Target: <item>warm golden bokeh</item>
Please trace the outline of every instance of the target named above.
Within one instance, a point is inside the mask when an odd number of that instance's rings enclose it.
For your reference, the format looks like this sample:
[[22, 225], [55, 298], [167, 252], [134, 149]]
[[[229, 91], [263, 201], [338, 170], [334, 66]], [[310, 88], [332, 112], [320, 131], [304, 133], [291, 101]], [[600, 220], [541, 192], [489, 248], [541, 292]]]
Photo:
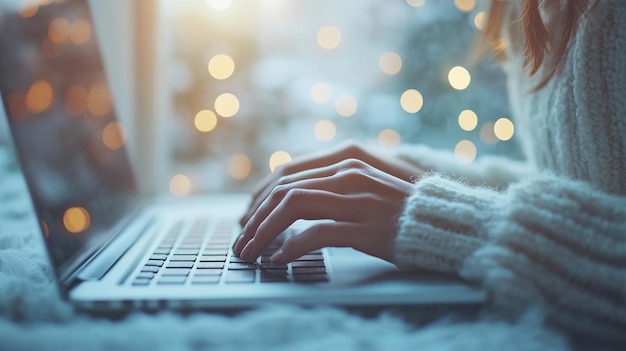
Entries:
[[454, 89], [458, 90], [462, 90], [466, 89], [469, 85], [471, 81], [471, 76], [468, 70], [461, 66], [456, 66], [451, 68], [448, 74], [448, 79], [450, 84]]
[[414, 89], [409, 89], [404, 92], [401, 96], [400, 101], [401, 106], [406, 112], [411, 113], [416, 113], [420, 111], [423, 106], [423, 96], [418, 90]]
[[63, 218], [63, 222], [64, 226], [68, 232], [75, 234], [85, 231], [90, 225], [90, 216], [88, 212], [85, 208], [81, 207], [71, 207], [64, 212]]
[[19, 9], [19, 15], [24, 18], [28, 18], [32, 17], [36, 15], [39, 9], [39, 5], [37, 2], [33, 1], [26, 1], [24, 5]]
[[395, 130], [391, 129], [384, 129], [378, 134], [378, 138], [377, 139], [379, 144], [384, 147], [391, 148], [395, 147], [399, 145], [401, 141], [401, 137], [399, 133]]
[[331, 96], [331, 88], [329, 84], [323, 83], [320, 82], [313, 85], [311, 89], [311, 97], [315, 102], [319, 103], [323, 103], [329, 100]]
[[478, 117], [474, 111], [470, 110], [464, 110], [459, 114], [458, 119], [458, 123], [461, 128], [462, 129], [466, 131], [470, 131], [474, 130], [477, 126], [478, 122]]
[[321, 120], [316, 123], [314, 132], [317, 139], [320, 141], [326, 142], [331, 140], [335, 137], [336, 133], [336, 125], [332, 121], [328, 120]]
[[514, 125], [512, 121], [506, 118], [499, 118], [494, 124], [494, 133], [497, 138], [502, 141], [508, 141], [513, 137], [514, 133]]
[[323, 48], [328, 50], [336, 48], [340, 44], [341, 40], [341, 31], [335, 26], [327, 25], [320, 28], [317, 33], [317, 42], [319, 46]]
[[125, 143], [125, 133], [122, 125], [118, 122], [111, 122], [103, 129], [102, 138], [103, 142], [107, 148], [112, 150], [116, 150], [122, 147]]
[[408, 4], [413, 7], [420, 7], [424, 5], [425, 1], [426, 0], [406, 0], [407, 4]]
[[486, 15], [484, 11], [481, 11], [477, 13], [474, 18], [474, 24], [477, 29], [482, 30], [484, 29], [486, 19]]
[[228, 165], [228, 169], [230, 174], [233, 178], [238, 180], [242, 180], [248, 177], [251, 171], [252, 166], [251, 163], [251, 159], [247, 155], [243, 154], [236, 154], [229, 159]]
[[454, 154], [457, 159], [465, 163], [472, 163], [475, 159], [477, 154], [477, 150], [475, 144], [468, 140], [461, 140], [456, 146], [454, 150]]
[[194, 120], [194, 124], [197, 130], [201, 132], [209, 132], [213, 130], [217, 125], [217, 117], [213, 111], [207, 110], [202, 110], [196, 114]]
[[186, 175], [182, 174], [177, 174], [171, 178], [169, 184], [169, 188], [172, 195], [179, 196], [184, 196], [188, 195], [191, 191], [191, 181]]
[[63, 18], [55, 18], [50, 24], [48, 28], [48, 36], [53, 43], [61, 44], [65, 43], [69, 38], [71, 30], [71, 25], [67, 19]]
[[27, 92], [25, 101], [26, 107], [30, 112], [35, 113], [41, 113], [49, 109], [53, 102], [54, 97], [54, 93], [52, 87], [49, 82], [43, 80], [39, 80], [32, 84]]
[[112, 110], [112, 99], [110, 91], [108, 87], [104, 84], [100, 83], [95, 83], [91, 88], [88, 94], [87, 99], [87, 108], [90, 114], [97, 117], [102, 117], [111, 112]]
[[223, 80], [228, 78], [234, 73], [235, 67], [235, 63], [233, 59], [229, 56], [224, 54], [220, 54], [215, 56], [209, 61], [208, 68], [209, 74], [214, 78], [219, 80]]
[[352, 116], [356, 113], [358, 106], [357, 99], [350, 95], [346, 94], [338, 97], [335, 103], [335, 108], [338, 114], [343, 117], [348, 117]]
[[292, 160], [291, 155], [284, 151], [275, 151], [271, 156], [269, 162], [269, 167], [272, 173], [278, 166], [291, 162]]
[[379, 59], [379, 67], [385, 74], [390, 75], [394, 75], [400, 72], [402, 65], [402, 59], [400, 55], [394, 52], [386, 52], [381, 55]]
[[472, 10], [476, 7], [476, 0], [454, 0], [455, 5], [459, 10], [464, 12], [468, 12]]
[[214, 106], [216, 111], [220, 116], [228, 118], [234, 116], [239, 110], [240, 104], [238, 98], [234, 95], [230, 93], [225, 93], [220, 95], [216, 98]]
[[92, 35], [92, 28], [91, 24], [88, 20], [84, 19], [78, 19], [73, 22], [71, 26], [70, 39], [74, 44], [79, 45], [86, 43], [90, 39]]

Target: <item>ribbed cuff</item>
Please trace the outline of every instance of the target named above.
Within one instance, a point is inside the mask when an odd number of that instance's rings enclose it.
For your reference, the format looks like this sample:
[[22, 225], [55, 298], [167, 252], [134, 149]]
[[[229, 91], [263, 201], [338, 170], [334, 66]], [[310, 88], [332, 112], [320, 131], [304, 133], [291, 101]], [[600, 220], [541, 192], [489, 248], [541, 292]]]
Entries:
[[471, 187], [438, 175], [429, 175], [422, 178], [415, 184], [413, 192], [406, 201], [405, 207], [399, 221], [399, 230], [395, 241], [394, 258], [396, 265], [402, 269], [429, 269], [445, 272], [458, 273], [465, 259], [484, 244], [488, 236], [485, 227], [494, 213], [493, 209], [500, 200], [501, 194], [491, 189]]

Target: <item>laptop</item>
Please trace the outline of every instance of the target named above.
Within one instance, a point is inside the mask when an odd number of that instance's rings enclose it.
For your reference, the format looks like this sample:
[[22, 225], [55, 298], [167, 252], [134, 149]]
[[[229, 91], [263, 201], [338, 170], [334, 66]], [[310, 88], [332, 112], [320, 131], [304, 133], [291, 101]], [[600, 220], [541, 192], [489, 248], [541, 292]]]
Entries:
[[[356, 306], [479, 304], [486, 300], [486, 293], [454, 276], [426, 272], [414, 273], [401, 272], [392, 264], [348, 248], [326, 248], [312, 252], [287, 265], [273, 265], [268, 258], [280, 243], [275, 243], [254, 263], [245, 262], [232, 254], [231, 244], [241, 229], [237, 223], [250, 200], [247, 194], [214, 194], [176, 199], [170, 197], [146, 198], [138, 192], [132, 165], [127, 154], [124, 126], [117, 120], [87, 0], [48, 1], [25, 9], [21, 0], [0, 0], [0, 92], [10, 131], [61, 294], [79, 309], [94, 312], [173, 309], [238, 309], [273, 303]], [[299, 226], [293, 226], [278, 239], [297, 234]]]

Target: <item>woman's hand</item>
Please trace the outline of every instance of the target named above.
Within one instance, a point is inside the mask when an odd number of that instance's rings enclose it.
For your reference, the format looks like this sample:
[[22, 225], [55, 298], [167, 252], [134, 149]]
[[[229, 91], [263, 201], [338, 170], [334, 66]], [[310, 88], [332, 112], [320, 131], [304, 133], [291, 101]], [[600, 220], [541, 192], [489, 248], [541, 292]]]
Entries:
[[[391, 261], [393, 241], [397, 230], [397, 221], [405, 200], [412, 188], [410, 177], [421, 174], [420, 170], [399, 160], [385, 161], [352, 144], [333, 152], [309, 157], [284, 168], [280, 176], [266, 179], [255, 193], [250, 210], [243, 219], [243, 231], [232, 249], [248, 262], [256, 259], [275, 238], [297, 220], [302, 219], [314, 220], [323, 219], [332, 220], [319, 223], [288, 239], [272, 258], [272, 262], [281, 263], [289, 262], [309, 252], [326, 246], [341, 247], [352, 247], [365, 253]], [[350, 153], [359, 153], [360, 158], [348, 157]], [[369, 160], [386, 170], [375, 167], [364, 159]]]

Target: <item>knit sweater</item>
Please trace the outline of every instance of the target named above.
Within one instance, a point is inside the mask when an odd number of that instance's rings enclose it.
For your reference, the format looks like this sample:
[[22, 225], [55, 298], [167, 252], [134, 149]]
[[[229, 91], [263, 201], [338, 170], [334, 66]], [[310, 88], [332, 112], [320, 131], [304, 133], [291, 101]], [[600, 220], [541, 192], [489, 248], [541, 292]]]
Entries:
[[[424, 146], [407, 146], [399, 151], [399, 156], [430, 172], [416, 181], [399, 220], [394, 257], [396, 264], [403, 269], [424, 268], [457, 273], [466, 279], [481, 285], [490, 293], [492, 303], [498, 311], [515, 313], [533, 307], [542, 309], [549, 320], [574, 335], [626, 340], [626, 7], [621, 0], [598, 0], [585, 14], [557, 73], [544, 88], [528, 95], [537, 80], [528, 76], [518, 58], [519, 40], [513, 27], [508, 33], [507, 63], [503, 66], [508, 75], [508, 88], [517, 137], [522, 144], [527, 162], [517, 162], [493, 156], [480, 159], [469, 165], [461, 164], [448, 152], [432, 150]], [[558, 13], [558, 9], [544, 9], [548, 17]]]

